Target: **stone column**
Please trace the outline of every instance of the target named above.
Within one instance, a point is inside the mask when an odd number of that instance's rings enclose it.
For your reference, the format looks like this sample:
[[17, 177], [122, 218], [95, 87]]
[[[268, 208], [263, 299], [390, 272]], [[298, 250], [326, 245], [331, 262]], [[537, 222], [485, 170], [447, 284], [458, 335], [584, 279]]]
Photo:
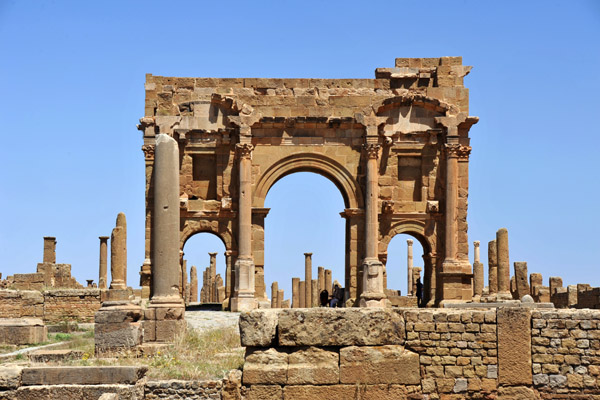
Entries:
[[321, 291], [325, 290], [325, 278], [324, 267], [320, 266], [318, 268], [318, 292], [320, 293]]
[[480, 298], [483, 292], [483, 282], [484, 278], [483, 273], [483, 265], [480, 261], [480, 241], [474, 241], [474, 261], [473, 265], [474, 279], [473, 277], [474, 285], [474, 294], [473, 292], [475, 298]]
[[509, 258], [508, 235], [507, 228], [502, 228], [497, 231], [496, 237], [498, 278], [498, 296], [504, 299], [513, 299], [510, 290], [510, 269]]
[[325, 272], [325, 288], [328, 292], [331, 297], [332, 291], [332, 271], [328, 269], [326, 269]]
[[[239, 160], [239, 198], [238, 221], [238, 242], [239, 250], [237, 259], [235, 265], [235, 292], [231, 302], [231, 311], [247, 311], [256, 308], [256, 303], [254, 297], [255, 290], [254, 267], [254, 262], [252, 256], [252, 185], [251, 177], [252, 175], [252, 163], [251, 158], [254, 145], [247, 143], [238, 143], [236, 147]], [[249, 127], [244, 129], [249, 131]]]
[[116, 226], [113, 230], [111, 236], [111, 280], [110, 289], [122, 290], [126, 289], [125, 277], [127, 269], [127, 261], [126, 238], [127, 237], [126, 218], [124, 213], [119, 213], [116, 222]]
[[413, 244], [413, 240], [409, 239], [407, 241], [407, 295], [413, 295]]
[[153, 172], [154, 188], [152, 259], [152, 297], [150, 303], [151, 310], [146, 327], [150, 329], [154, 328], [153, 341], [162, 342], [171, 342], [181, 333], [185, 326], [183, 316], [185, 308], [178, 287], [179, 280], [180, 220], [179, 150], [177, 142], [171, 137], [165, 134], [160, 134], [156, 136], [155, 160]]
[[99, 236], [100, 243], [99, 266], [99, 274], [98, 287], [101, 289], [107, 289], [107, 242], [109, 238], [108, 236]]
[[181, 290], [182, 296], [184, 303], [188, 303], [188, 299], [189, 289], [187, 271], [187, 260], [183, 259], [185, 260], [182, 260], [182, 288]]
[[318, 280], [314, 279], [311, 282], [312, 286], [311, 291], [311, 307], [318, 307], [319, 305], [319, 295], [318, 284]]
[[277, 293], [277, 308], [283, 308], [284, 296], [284, 291], [283, 289], [279, 289]]
[[[472, 273], [472, 268], [467, 257], [468, 245], [460, 255], [459, 253], [459, 236], [466, 239], [467, 231], [459, 232], [459, 215], [464, 219], [467, 212], [459, 207], [466, 207], [466, 203], [461, 203], [459, 199], [459, 187], [462, 181], [468, 179], [467, 175], [461, 176], [459, 169], [459, 161], [466, 162], [470, 153], [471, 147], [465, 144], [463, 139], [459, 137], [459, 126], [467, 120], [467, 112], [435, 118], [436, 122], [446, 127], [446, 142], [444, 146], [446, 158], [445, 170], [446, 174], [445, 200], [444, 215], [445, 221], [444, 244], [445, 251], [441, 270], [438, 275], [441, 281], [436, 284], [441, 287], [441, 301], [463, 301], [472, 299], [473, 294]], [[465, 170], [464, 174], [468, 174]]]
[[292, 278], [292, 308], [299, 308], [300, 306], [300, 301], [299, 290], [300, 290], [299, 286], [300, 278]]
[[194, 303], [198, 302], [198, 277], [197, 270], [196, 266], [192, 266], [190, 270], [190, 303]]
[[227, 250], [224, 255], [225, 255], [226, 272], [225, 275], [226, 297], [229, 298], [232, 296], [232, 291], [234, 279], [233, 276], [233, 271], [231, 263], [231, 251]]
[[460, 149], [458, 142], [458, 137], [454, 138], [449, 137], [448, 142], [445, 146], [446, 150], [446, 190], [445, 195], [446, 199], [445, 216], [445, 259], [443, 263], [444, 270], [454, 270], [458, 266], [457, 255], [457, 239], [458, 231], [457, 216], [458, 186], [458, 153]]
[[44, 237], [43, 258], [43, 263], [51, 263], [56, 264], [56, 244], [57, 242], [55, 237]]
[[[367, 142], [364, 146], [367, 159], [366, 166], [365, 224], [365, 257], [363, 261], [363, 291], [361, 295], [360, 302], [360, 307], [383, 307], [385, 304], [385, 295], [383, 287], [383, 265], [378, 257], [378, 237], [379, 233], [378, 224], [378, 163], [379, 151], [381, 146], [376, 143], [371, 143]], [[377, 126], [367, 126], [367, 135], [370, 136], [377, 132]]]
[[216, 257], [218, 253], [214, 252], [215, 253], [208, 253], [210, 257], [209, 272], [210, 290], [211, 302], [218, 302], [218, 296], [216, 287]]
[[305, 295], [306, 307], [310, 309], [312, 302], [312, 282], [311, 284], [312, 278], [312, 253], [304, 253], [305, 259]]
[[278, 282], [274, 281], [271, 286], [271, 308], [278, 308], [277, 300], [278, 294]]
[[498, 281], [497, 258], [497, 249], [496, 240], [491, 240], [493, 241], [488, 242], [488, 283], [489, 295], [493, 296], [497, 295], [498, 289]]
[[299, 307], [301, 308], [305, 308], [307, 307], [306, 302], [306, 282], [304, 281], [300, 281], [299, 284]]
[[517, 295], [517, 299], [520, 300], [526, 295], [530, 295], [531, 290], [528, 282], [528, 271], [526, 262], [514, 262], [515, 280], [516, 291]]

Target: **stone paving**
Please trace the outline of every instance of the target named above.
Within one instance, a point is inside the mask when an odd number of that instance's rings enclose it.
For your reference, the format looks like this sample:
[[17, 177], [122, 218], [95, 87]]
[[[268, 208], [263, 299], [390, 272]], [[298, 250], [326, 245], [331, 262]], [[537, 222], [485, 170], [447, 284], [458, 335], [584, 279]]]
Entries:
[[230, 327], [237, 327], [240, 313], [217, 311], [185, 311], [185, 319], [190, 326], [201, 331]]

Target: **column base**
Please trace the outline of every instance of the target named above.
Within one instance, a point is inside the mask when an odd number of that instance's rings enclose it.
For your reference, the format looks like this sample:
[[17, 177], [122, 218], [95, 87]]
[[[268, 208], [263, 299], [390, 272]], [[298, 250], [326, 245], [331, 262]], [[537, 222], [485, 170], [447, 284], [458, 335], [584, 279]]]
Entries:
[[230, 299], [229, 305], [232, 312], [245, 312], [250, 311], [257, 308], [257, 302], [254, 296], [250, 297], [243, 297], [237, 296], [239, 297], [234, 297]]
[[376, 258], [365, 258], [362, 265], [363, 269], [363, 286], [364, 290], [360, 297], [359, 303], [360, 307], [386, 307], [386, 297], [383, 286], [383, 264]]
[[187, 326], [184, 318], [185, 306], [182, 299], [178, 296], [166, 296], [162, 297], [153, 297], [144, 313], [144, 319], [143, 323], [144, 329], [144, 342], [172, 343], [180, 336], [184, 334]]
[[467, 260], [446, 259], [442, 265], [442, 270], [439, 274], [440, 281], [436, 282], [438, 286], [441, 285], [442, 297], [440, 300], [440, 304], [447, 300], [470, 301], [473, 297], [473, 275], [471, 266]]
[[105, 301], [95, 315], [95, 352], [98, 357], [103, 357], [112, 356], [116, 353], [137, 348], [141, 344], [143, 339], [142, 334], [143, 333], [141, 319], [143, 314], [142, 309], [139, 305], [128, 301]]

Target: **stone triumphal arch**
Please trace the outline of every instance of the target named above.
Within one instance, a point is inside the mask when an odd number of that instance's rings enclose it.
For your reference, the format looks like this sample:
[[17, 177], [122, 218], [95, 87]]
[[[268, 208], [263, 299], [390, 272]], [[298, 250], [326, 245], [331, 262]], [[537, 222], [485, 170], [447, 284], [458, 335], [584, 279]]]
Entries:
[[159, 279], [164, 268], [153, 260], [156, 227], [153, 223], [155, 164], [154, 145], [159, 134], [165, 134], [176, 140], [179, 148], [180, 251], [188, 237], [198, 232], [212, 232], [221, 238], [226, 247], [228, 289], [226, 295], [233, 310], [253, 309], [257, 299], [265, 299], [264, 266], [264, 221], [270, 211], [264, 207], [265, 196], [273, 184], [288, 174], [301, 171], [315, 172], [328, 178], [338, 187], [345, 201], [346, 241], [345, 286], [350, 305], [379, 306], [385, 302], [384, 269], [389, 241], [397, 233], [408, 233], [421, 242], [425, 253], [424, 279], [428, 304], [435, 305], [441, 301], [466, 300], [472, 297], [472, 274], [468, 256], [467, 218], [469, 130], [479, 119], [468, 116], [468, 90], [462, 84], [471, 67], [463, 66], [461, 57], [434, 58], [396, 59], [395, 68], [377, 68], [374, 79], [266, 79], [244, 78], [178, 78], [147, 75], [145, 113], [138, 128], [143, 131], [146, 168], [146, 252], [140, 280], [146, 296], [150, 295], [152, 279]]

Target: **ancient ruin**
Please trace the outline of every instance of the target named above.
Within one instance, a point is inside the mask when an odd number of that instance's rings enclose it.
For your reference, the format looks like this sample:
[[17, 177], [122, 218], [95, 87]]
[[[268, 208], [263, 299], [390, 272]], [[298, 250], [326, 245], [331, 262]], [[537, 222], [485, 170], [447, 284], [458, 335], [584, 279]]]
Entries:
[[[470, 70], [459, 57], [396, 59], [395, 68], [377, 68], [374, 79], [321, 79], [177, 78], [146, 75], [146, 114], [141, 120], [146, 168], [146, 242], [139, 291], [127, 286], [127, 226], [125, 214], [119, 213], [111, 236], [100, 236], [98, 283], [84, 288], [71, 277], [71, 265], [56, 263], [56, 238], [45, 236], [43, 259], [33, 274], [15, 274], [0, 282], [0, 344], [30, 344], [44, 341], [49, 324], [67, 321], [93, 322], [96, 357], [119, 357], [124, 351], [150, 357], [179, 339], [186, 328], [185, 311], [206, 303], [240, 312], [239, 332], [245, 352], [243, 368], [217, 381], [147, 381], [145, 368], [109, 366], [79, 367], [38, 365], [69, 355], [82, 356], [76, 351], [41, 352], [31, 356], [32, 365], [0, 368], [0, 398], [154, 399], [159, 398], [274, 399], [587, 399], [600, 397], [600, 289], [586, 284], [563, 286], [562, 277], [549, 277], [547, 287], [540, 272], [529, 272], [527, 261], [510, 261], [508, 228], [500, 228], [488, 245], [487, 286], [480, 254], [480, 241], [474, 241], [474, 265], [468, 259], [467, 211], [470, 129], [479, 119], [468, 115], [468, 92], [462, 81]], [[304, 278], [292, 277], [291, 297], [286, 300], [278, 282], [271, 282], [269, 294], [264, 278], [264, 223], [269, 211], [263, 204], [270, 187], [285, 175], [300, 171], [317, 172], [335, 183], [345, 200], [346, 242], [345, 273], [341, 285], [326, 266], [313, 267], [312, 252], [304, 253]], [[224, 277], [216, 273], [216, 253], [210, 253], [198, 298], [198, 271], [194, 265], [188, 271], [183, 248], [189, 238], [198, 232], [209, 232], [219, 237], [226, 247]], [[387, 288], [387, 247], [395, 234], [411, 235], [424, 248], [423, 268], [413, 264], [413, 239], [407, 240], [407, 293]], [[417, 279], [424, 281], [424, 303], [417, 309]]]
[[[251, 309], [267, 297], [264, 279], [264, 220], [269, 212], [263, 206], [266, 193], [277, 180], [290, 173], [301, 171], [316, 172], [330, 179], [340, 190], [346, 204], [341, 216], [347, 220], [345, 284], [348, 305], [382, 306], [384, 301], [383, 273], [388, 244], [395, 234], [407, 233], [419, 240], [425, 251], [424, 281], [426, 302], [432, 306], [443, 301], [468, 300], [472, 297], [472, 269], [468, 259], [468, 242], [466, 220], [468, 184], [469, 129], [478, 119], [468, 116], [468, 92], [462, 84], [471, 67], [463, 66], [460, 56], [423, 59], [397, 59], [395, 68], [377, 68], [375, 79], [255, 79], [177, 78], [146, 75], [146, 115], [141, 121], [146, 159], [146, 252], [141, 281], [145, 296], [158, 270], [152, 257], [156, 226], [153, 222], [155, 210], [153, 200], [157, 159], [154, 147], [158, 133], [174, 138], [181, 156], [181, 164], [173, 167], [178, 176], [180, 251], [188, 238], [199, 232], [210, 232], [220, 237], [232, 258], [234, 280], [229, 304], [233, 310]], [[306, 281], [305, 298], [313, 291]]]

